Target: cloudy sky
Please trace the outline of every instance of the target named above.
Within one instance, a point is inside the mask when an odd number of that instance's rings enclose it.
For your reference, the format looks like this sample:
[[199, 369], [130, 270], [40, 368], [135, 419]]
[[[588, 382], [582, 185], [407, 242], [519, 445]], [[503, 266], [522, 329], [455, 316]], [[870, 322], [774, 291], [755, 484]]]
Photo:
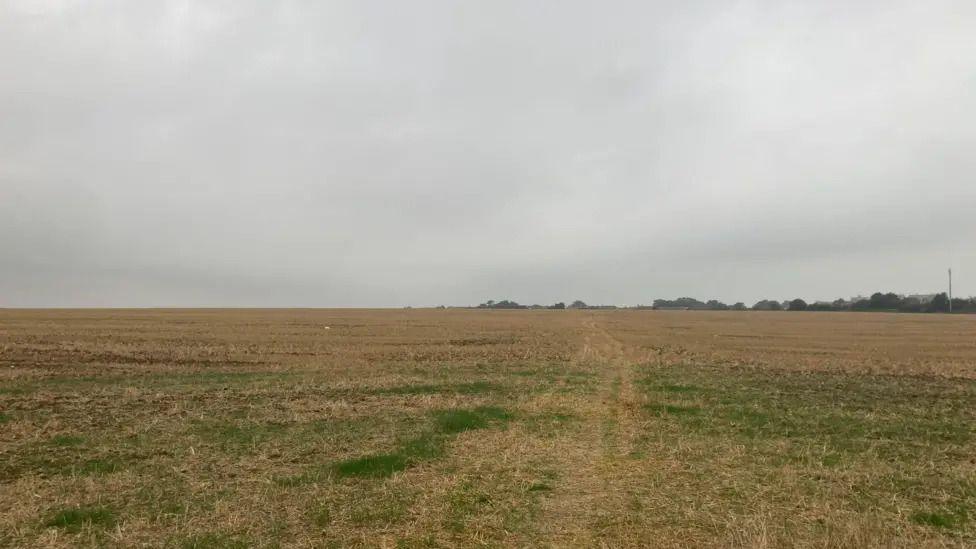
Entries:
[[976, 3], [971, 0], [575, 2], [477, 1], [96, 1], [4, 0], [0, 13], [0, 306], [377, 306], [473, 304], [492, 298], [544, 303], [578, 298], [597, 303], [631, 304], [684, 295], [750, 302], [763, 298], [830, 299], [881, 290], [909, 293], [942, 290], [951, 265], [958, 295], [976, 294]]

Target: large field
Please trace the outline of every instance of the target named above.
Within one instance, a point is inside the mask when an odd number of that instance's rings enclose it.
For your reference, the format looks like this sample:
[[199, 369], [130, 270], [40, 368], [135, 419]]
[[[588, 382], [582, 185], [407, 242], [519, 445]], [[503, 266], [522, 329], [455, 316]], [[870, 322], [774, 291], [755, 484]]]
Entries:
[[22, 547], [74, 546], [263, 547], [314, 546], [452, 547], [457, 546], [858, 547], [976, 546], [976, 316], [804, 313], [600, 311], [330, 310], [0, 311], [0, 545]]

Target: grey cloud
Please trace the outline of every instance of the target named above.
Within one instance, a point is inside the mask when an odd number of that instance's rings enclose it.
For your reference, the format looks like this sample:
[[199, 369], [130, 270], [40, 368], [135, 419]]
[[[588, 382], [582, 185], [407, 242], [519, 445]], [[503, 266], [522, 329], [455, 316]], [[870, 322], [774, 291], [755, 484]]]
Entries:
[[428, 305], [505, 298], [542, 302], [580, 298], [596, 302], [635, 303], [677, 294], [750, 301], [764, 297], [827, 298], [875, 290], [935, 291], [948, 265], [959, 273], [957, 291], [976, 294], [974, 147], [976, 143], [976, 6], [970, 2], [505, 2], [52, 2], [13, 1], [0, 8], [0, 61], [7, 74], [0, 89], [0, 305]]

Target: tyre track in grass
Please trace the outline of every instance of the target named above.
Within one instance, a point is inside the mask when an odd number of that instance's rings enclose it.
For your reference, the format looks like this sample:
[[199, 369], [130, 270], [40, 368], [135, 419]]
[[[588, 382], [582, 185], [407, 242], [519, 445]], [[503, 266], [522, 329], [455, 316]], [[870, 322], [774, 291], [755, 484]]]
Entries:
[[597, 386], [595, 393], [585, 395], [576, 403], [575, 412], [581, 417], [578, 430], [559, 437], [550, 449], [551, 459], [561, 474], [557, 485], [543, 507], [539, 525], [542, 545], [605, 547], [606, 540], [614, 540], [614, 546], [640, 544], [630, 525], [633, 520], [640, 520], [633, 511], [631, 483], [635, 481], [633, 453], [641, 430], [639, 413], [642, 401], [634, 386], [635, 362], [628, 358], [633, 354], [606, 329], [607, 317], [604, 313], [582, 312], [579, 330], [582, 343], [575, 359], [577, 365], [596, 374]]

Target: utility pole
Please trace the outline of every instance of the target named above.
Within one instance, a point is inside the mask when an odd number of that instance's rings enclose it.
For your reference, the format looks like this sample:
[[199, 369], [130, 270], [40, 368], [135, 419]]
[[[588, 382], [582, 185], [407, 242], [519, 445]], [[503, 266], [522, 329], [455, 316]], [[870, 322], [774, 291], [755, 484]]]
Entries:
[[951, 268], [948, 271], [949, 280], [948, 301], [948, 310], [951, 315], [952, 311], [952, 273]]

